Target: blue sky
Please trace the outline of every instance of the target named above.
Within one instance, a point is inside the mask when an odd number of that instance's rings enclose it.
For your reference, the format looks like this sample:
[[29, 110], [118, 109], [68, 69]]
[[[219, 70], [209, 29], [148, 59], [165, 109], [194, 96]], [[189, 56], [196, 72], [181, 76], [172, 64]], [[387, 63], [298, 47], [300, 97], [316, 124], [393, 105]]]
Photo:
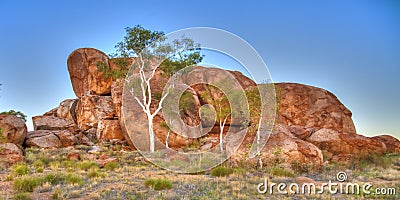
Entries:
[[324, 88], [334, 93], [353, 113], [353, 117], [358, 133], [369, 135], [388, 133], [400, 137], [400, 105], [400, 93], [398, 88], [400, 84], [400, 5], [399, 1], [341, 1], [213, 1], [89, 1], [10, 1], [0, 1], [0, 81], [0, 110], [14, 109], [24, 111], [29, 117], [28, 125], [31, 126], [30, 118], [43, 113], [58, 105], [62, 100], [75, 97], [70, 82], [66, 64], [67, 57], [75, 49], [82, 47], [93, 47], [110, 54], [115, 44], [123, 38], [125, 27], [140, 24], [148, 29], [169, 32], [184, 28], [202, 26], [219, 28], [233, 33], [241, 37], [253, 46], [265, 61], [275, 82], [294, 82], [303, 83]]

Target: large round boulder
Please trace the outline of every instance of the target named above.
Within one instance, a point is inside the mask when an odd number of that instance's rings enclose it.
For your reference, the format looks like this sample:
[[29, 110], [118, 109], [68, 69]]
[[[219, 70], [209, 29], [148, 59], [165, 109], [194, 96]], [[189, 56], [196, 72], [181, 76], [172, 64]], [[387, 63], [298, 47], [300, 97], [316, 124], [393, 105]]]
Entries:
[[287, 125], [296, 125], [308, 128], [312, 128], [316, 131], [322, 128], [326, 128], [355, 135], [356, 131], [352, 118], [352, 112], [344, 106], [335, 95], [330, 92], [320, 88], [296, 83], [275, 83], [278, 102], [277, 101], [278, 110], [277, 114], [278, 122]]
[[27, 127], [24, 121], [14, 115], [4, 114], [0, 114], [0, 126], [2, 134], [2, 137], [6, 140], [2, 142], [9, 143], [13, 143], [18, 145], [22, 145], [25, 139], [27, 132]]
[[68, 69], [74, 92], [78, 98], [88, 94], [100, 95], [109, 94], [111, 91], [112, 78], [104, 76], [104, 73], [99, 71], [97, 64], [102, 61], [104, 64], [108, 65], [108, 58], [106, 54], [96, 49], [90, 48], [81, 48], [72, 52], [69, 56], [67, 61]]

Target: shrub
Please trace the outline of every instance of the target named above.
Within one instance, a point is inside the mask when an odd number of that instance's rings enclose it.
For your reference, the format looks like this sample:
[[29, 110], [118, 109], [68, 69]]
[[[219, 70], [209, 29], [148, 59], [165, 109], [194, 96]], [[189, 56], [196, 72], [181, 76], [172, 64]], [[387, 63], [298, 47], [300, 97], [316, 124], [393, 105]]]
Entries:
[[80, 170], [84, 170], [86, 171], [93, 168], [98, 168], [98, 165], [96, 163], [89, 161], [83, 161], [77, 164], [77, 168], [82, 169]]
[[370, 166], [380, 167], [385, 169], [391, 166], [392, 164], [392, 162], [388, 155], [368, 154], [369, 155], [364, 155], [353, 158], [350, 163], [351, 166], [349, 167], [353, 168], [364, 169], [369, 167]]
[[14, 180], [13, 189], [20, 192], [33, 192], [33, 191], [36, 187], [40, 185], [41, 182], [39, 178], [35, 177], [22, 177]]
[[228, 168], [220, 166], [217, 167], [211, 170], [211, 175], [214, 176], [220, 177], [223, 176], [227, 176], [233, 173], [235, 171], [231, 168]]
[[104, 177], [104, 174], [103, 173], [98, 171], [98, 169], [92, 169], [88, 172], [87, 177], [90, 178]]
[[157, 178], [159, 179], [149, 179], [145, 181], [145, 185], [148, 187], [152, 187], [155, 190], [159, 190], [170, 189], [172, 188], [172, 184], [169, 180], [165, 179]]
[[15, 195], [14, 195], [13, 199], [16, 200], [29, 200], [31, 199], [29, 193], [20, 193]]
[[113, 171], [118, 168], [119, 168], [119, 163], [115, 162], [109, 162], [111, 163], [107, 163], [104, 167], [106, 170]]
[[12, 172], [16, 174], [17, 175], [22, 176], [20, 175], [25, 175], [29, 173], [29, 169], [27, 165], [24, 163], [19, 163], [21, 164], [17, 164], [12, 167]]
[[66, 178], [66, 182], [70, 184], [82, 185], [84, 183], [82, 178], [74, 174], [69, 174], [64, 178]]
[[281, 167], [274, 167], [270, 169], [269, 173], [274, 176], [283, 177], [293, 177], [291, 178], [295, 177], [294, 173], [288, 170], [280, 168]]
[[60, 183], [64, 181], [65, 179], [65, 178], [62, 174], [58, 173], [49, 173], [51, 174], [46, 174], [43, 179], [43, 181], [47, 182], [53, 185], [59, 184]]

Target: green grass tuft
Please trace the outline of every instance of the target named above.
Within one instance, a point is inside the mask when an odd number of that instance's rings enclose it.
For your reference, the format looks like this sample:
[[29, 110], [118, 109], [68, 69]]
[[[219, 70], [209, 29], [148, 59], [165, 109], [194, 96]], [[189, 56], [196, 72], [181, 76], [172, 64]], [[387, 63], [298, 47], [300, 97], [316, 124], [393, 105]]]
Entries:
[[148, 187], [152, 187], [155, 190], [159, 190], [170, 189], [172, 188], [172, 184], [169, 180], [165, 179], [157, 178], [159, 179], [149, 179], [145, 181], [145, 185]]

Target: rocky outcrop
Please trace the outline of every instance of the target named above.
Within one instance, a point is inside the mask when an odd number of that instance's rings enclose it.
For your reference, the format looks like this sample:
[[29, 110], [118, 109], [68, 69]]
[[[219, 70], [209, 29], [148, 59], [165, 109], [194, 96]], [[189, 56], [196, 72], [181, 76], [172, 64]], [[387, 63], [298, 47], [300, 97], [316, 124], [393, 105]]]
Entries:
[[27, 132], [27, 128], [24, 121], [14, 115], [2, 114], [0, 114], [0, 126], [2, 130], [2, 136], [6, 140], [2, 142], [9, 143], [13, 143], [18, 145], [22, 145], [26, 136]]
[[307, 141], [315, 145], [322, 150], [332, 153], [333, 155], [346, 154], [356, 155], [359, 156], [371, 154], [379, 154], [386, 153], [387, 149], [385, 144], [377, 140], [360, 135], [356, 134], [342, 133], [335, 130], [323, 128], [323, 129], [317, 131], [310, 136]]
[[392, 136], [388, 135], [379, 135], [381, 136], [376, 136], [371, 139], [373, 139], [377, 140], [385, 144], [387, 148], [387, 151], [393, 153], [399, 153], [400, 151], [400, 141]]
[[73, 89], [77, 97], [81, 97], [84, 95], [101, 95], [110, 94], [111, 90], [112, 78], [106, 78], [103, 73], [99, 71], [96, 64], [100, 61], [108, 65], [108, 58], [106, 54], [96, 49], [90, 48], [81, 48], [72, 52], [69, 56], [67, 61], [68, 69]]
[[36, 116], [32, 118], [34, 129], [35, 130], [64, 130], [69, 129], [71, 130], [76, 129], [76, 125], [75, 125], [74, 121], [70, 120], [71, 119], [60, 118], [53, 116]]
[[62, 146], [60, 140], [52, 131], [44, 130], [39, 130], [37, 131], [33, 131], [28, 133], [27, 138], [25, 142], [25, 145], [28, 147], [32, 147], [34, 146], [42, 148], [57, 148]]
[[276, 90], [278, 102], [278, 108], [277, 119], [279, 123], [290, 125], [298, 125], [307, 128], [312, 128], [316, 131], [322, 128], [326, 128], [355, 135], [356, 131], [352, 119], [352, 114], [338, 99], [335, 95], [323, 89], [307, 85], [292, 83], [276, 83]]
[[8, 167], [16, 163], [21, 162], [25, 160], [23, 155], [23, 151], [20, 147], [13, 143], [2, 143], [4, 144], [0, 144], [0, 166], [3, 166]]
[[78, 103], [76, 109], [77, 124], [80, 130], [87, 130], [91, 128], [97, 128], [100, 121], [106, 119], [113, 119], [116, 117], [116, 113], [114, 107], [111, 96], [86, 95], [85, 95], [80, 98]]
[[[315, 169], [320, 167], [323, 163], [323, 156], [321, 150], [314, 145], [308, 142], [302, 140], [292, 135], [287, 125], [277, 124], [273, 131], [270, 135], [268, 140], [266, 144], [262, 150], [259, 156], [253, 159], [247, 158], [247, 154], [245, 153], [249, 151], [248, 145], [252, 144], [254, 137], [246, 136], [238, 150], [230, 159], [231, 162], [236, 163], [240, 162], [240, 160], [245, 160], [250, 164], [257, 165], [258, 160], [256, 159], [261, 159], [264, 165], [280, 165], [280, 166], [297, 170], [298, 167], [304, 168]], [[230, 149], [229, 145], [231, 137], [226, 139], [228, 153]]]
[[96, 136], [98, 141], [102, 141], [119, 140], [124, 140], [124, 136], [123, 134], [118, 120], [101, 120], [98, 125]]

